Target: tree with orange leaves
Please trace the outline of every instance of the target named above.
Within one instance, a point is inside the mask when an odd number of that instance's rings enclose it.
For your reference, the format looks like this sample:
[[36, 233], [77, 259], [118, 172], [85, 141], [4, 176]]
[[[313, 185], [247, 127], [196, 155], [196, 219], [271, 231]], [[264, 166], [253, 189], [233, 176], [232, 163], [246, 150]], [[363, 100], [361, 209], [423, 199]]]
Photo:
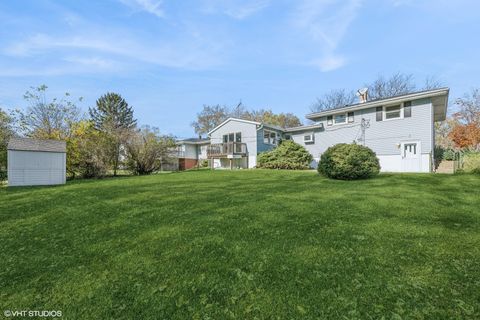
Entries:
[[469, 149], [480, 150], [480, 127], [475, 123], [471, 123], [466, 125], [458, 125], [453, 128], [449, 135], [450, 139], [454, 142], [456, 147], [463, 149], [467, 148]]
[[457, 121], [457, 125], [455, 125], [449, 133], [449, 137], [454, 143], [457, 148], [466, 149], [480, 150], [480, 89], [478, 88], [472, 90], [471, 94], [456, 100], [455, 104], [459, 107], [459, 111], [453, 115], [453, 119]]

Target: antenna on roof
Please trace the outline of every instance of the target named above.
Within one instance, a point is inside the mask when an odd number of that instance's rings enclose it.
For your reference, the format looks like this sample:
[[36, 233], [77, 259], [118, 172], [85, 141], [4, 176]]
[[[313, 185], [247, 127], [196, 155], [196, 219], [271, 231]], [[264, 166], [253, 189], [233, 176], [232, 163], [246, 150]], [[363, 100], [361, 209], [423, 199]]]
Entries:
[[363, 89], [359, 89], [356, 94], [360, 99], [360, 103], [364, 103], [367, 102], [368, 98], [368, 88], [361, 88]]

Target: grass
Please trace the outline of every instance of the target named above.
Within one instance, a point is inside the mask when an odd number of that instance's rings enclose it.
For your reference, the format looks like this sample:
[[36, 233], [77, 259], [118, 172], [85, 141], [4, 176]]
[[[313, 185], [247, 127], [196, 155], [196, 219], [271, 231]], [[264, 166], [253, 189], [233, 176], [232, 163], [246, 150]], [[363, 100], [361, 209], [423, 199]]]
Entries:
[[472, 175], [382, 175], [372, 180], [347, 182], [327, 180], [312, 172], [266, 171], [202, 171], [139, 177], [126, 177], [70, 182], [66, 186], [0, 189], [0, 310], [61, 310], [65, 319], [299, 319], [478, 319], [480, 314], [480, 177]]

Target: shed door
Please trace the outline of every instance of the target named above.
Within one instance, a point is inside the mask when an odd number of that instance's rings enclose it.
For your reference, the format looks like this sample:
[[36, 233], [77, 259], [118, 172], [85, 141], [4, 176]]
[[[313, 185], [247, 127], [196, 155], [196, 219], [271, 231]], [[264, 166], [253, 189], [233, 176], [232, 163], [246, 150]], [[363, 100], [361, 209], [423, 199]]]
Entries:
[[8, 150], [8, 185], [11, 186], [34, 185], [46, 185], [61, 184], [65, 183], [66, 173], [66, 153], [44, 152]]
[[420, 148], [421, 146], [419, 141], [414, 142], [406, 142], [402, 143], [402, 148], [401, 146], [402, 154], [402, 172], [421, 172], [421, 163]]

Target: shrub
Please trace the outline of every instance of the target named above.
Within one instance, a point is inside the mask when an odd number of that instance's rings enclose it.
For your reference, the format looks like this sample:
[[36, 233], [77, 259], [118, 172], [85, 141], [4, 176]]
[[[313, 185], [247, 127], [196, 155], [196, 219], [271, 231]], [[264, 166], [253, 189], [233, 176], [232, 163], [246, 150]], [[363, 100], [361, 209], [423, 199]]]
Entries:
[[169, 136], [164, 136], [160, 135], [158, 129], [146, 126], [131, 134], [126, 144], [126, 156], [127, 154], [126, 164], [127, 168], [134, 174], [139, 175], [147, 175], [159, 170], [162, 168], [162, 160], [166, 161], [170, 160], [169, 154], [171, 153], [171, 149], [175, 147], [174, 139]]
[[209, 167], [209, 163], [208, 159], [204, 159], [200, 161], [200, 167], [204, 168]]
[[463, 172], [480, 174], [480, 152], [473, 152], [469, 153], [465, 153], [463, 157]]
[[378, 159], [373, 151], [367, 147], [355, 144], [337, 144], [327, 149], [322, 155], [318, 167], [319, 173], [333, 179], [350, 180], [369, 178], [378, 174], [380, 170], [379, 160]]
[[69, 178], [75, 178], [77, 174], [84, 178], [102, 177], [106, 175], [108, 168], [108, 155], [107, 150], [109, 141], [105, 135], [95, 129], [90, 121], [81, 121], [72, 125], [72, 131], [71, 135], [67, 140], [67, 159], [66, 168]]
[[309, 169], [313, 158], [311, 154], [302, 146], [290, 140], [285, 140], [278, 147], [270, 151], [262, 153], [258, 156], [257, 166], [258, 168], [275, 169], [289, 169], [296, 170]]
[[450, 149], [447, 149], [443, 151], [442, 158], [443, 160], [452, 161], [456, 159], [456, 154], [454, 150]]

